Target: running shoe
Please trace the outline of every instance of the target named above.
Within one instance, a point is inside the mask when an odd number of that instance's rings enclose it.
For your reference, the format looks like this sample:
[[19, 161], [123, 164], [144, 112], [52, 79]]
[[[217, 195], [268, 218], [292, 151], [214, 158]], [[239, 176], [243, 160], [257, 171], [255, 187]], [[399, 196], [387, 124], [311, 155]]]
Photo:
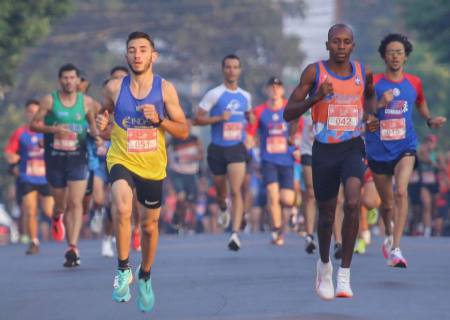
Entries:
[[103, 228], [103, 210], [99, 209], [97, 210], [95, 210], [90, 222], [90, 228], [92, 232], [96, 234], [100, 234]]
[[69, 247], [66, 252], [65, 255], [65, 261], [63, 265], [63, 266], [68, 268], [80, 266], [81, 262], [79, 255], [78, 249], [73, 247]]
[[233, 232], [229, 240], [228, 245], [229, 250], [235, 251], [239, 251], [241, 247], [241, 244], [238, 236], [236, 232]]
[[335, 259], [340, 260], [342, 257], [342, 244], [338, 243], [337, 242], [334, 246], [334, 255]]
[[394, 248], [390, 253], [388, 261], [388, 265], [392, 267], [403, 268], [407, 268], [408, 263], [407, 262], [407, 261], [402, 255], [400, 248]]
[[114, 257], [114, 250], [113, 245], [112, 236], [105, 236], [102, 241], [102, 243], [101, 252], [102, 256], [110, 258]]
[[316, 251], [317, 247], [317, 245], [314, 240], [314, 236], [312, 235], [307, 235], [305, 238], [305, 250], [308, 254], [312, 254]]
[[377, 208], [370, 209], [372, 210], [367, 211], [367, 223], [370, 225], [375, 225], [377, 223], [378, 219], [379, 213]]
[[340, 267], [338, 270], [337, 278], [336, 297], [341, 298], [351, 298], [353, 297], [353, 293], [350, 284], [350, 268], [344, 268]]
[[140, 267], [138, 267], [136, 271], [136, 277], [138, 280], [138, 292], [137, 305], [140, 311], [143, 312], [151, 312], [154, 306], [155, 302], [155, 298], [154, 293], [152, 287], [152, 283], [151, 278], [147, 279], [149, 280], [139, 279], [139, 273]]
[[354, 253], [359, 254], [364, 254], [366, 251], [366, 244], [364, 240], [365, 239], [359, 238], [356, 241], [354, 251]]
[[136, 251], [141, 251], [141, 237], [139, 228], [135, 228], [132, 233], [132, 249]]
[[224, 210], [220, 209], [219, 215], [217, 219], [217, 222], [220, 227], [224, 229], [226, 229], [229, 227], [231, 220], [231, 216], [227, 208]]
[[316, 265], [316, 282], [315, 284], [316, 292], [321, 299], [326, 300], [331, 300], [335, 298], [333, 280], [332, 282], [333, 267], [331, 261], [324, 263], [319, 259]]
[[64, 240], [65, 236], [65, 229], [63, 221], [63, 214], [59, 214], [58, 218], [53, 218], [51, 222], [51, 232], [52, 236], [55, 241], [60, 242]]
[[29, 246], [26, 252], [26, 255], [34, 255], [39, 253], [40, 249], [40, 248], [39, 244], [32, 241], [33, 242], [30, 242]]
[[128, 302], [131, 298], [130, 290], [129, 287], [132, 282], [133, 278], [131, 269], [127, 269], [123, 270], [118, 269], [116, 272], [116, 275], [114, 279], [112, 299], [117, 302]]
[[389, 257], [390, 252], [392, 248], [393, 240], [393, 236], [391, 235], [386, 237], [385, 238], [383, 242], [382, 248], [382, 252], [385, 259], [388, 259]]
[[277, 246], [283, 246], [284, 244], [284, 236], [281, 232], [277, 231], [273, 231], [275, 232], [272, 232], [272, 238], [271, 243]]

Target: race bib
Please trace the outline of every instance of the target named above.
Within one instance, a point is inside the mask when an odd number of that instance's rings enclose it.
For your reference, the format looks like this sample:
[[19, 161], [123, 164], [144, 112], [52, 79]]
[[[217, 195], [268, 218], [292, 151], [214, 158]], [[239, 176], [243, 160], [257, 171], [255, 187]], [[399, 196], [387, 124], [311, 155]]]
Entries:
[[242, 140], [242, 138], [243, 124], [239, 122], [239, 123], [234, 122], [230, 122], [228, 123], [224, 123], [223, 128], [223, 139], [227, 141], [238, 141]]
[[54, 135], [53, 147], [55, 150], [66, 151], [76, 151], [78, 143], [77, 137], [77, 133], [70, 131], [72, 132], [60, 133]]
[[148, 152], [152, 152], [157, 150], [157, 128], [127, 128], [127, 140], [128, 152], [135, 153]]
[[26, 175], [28, 176], [37, 177], [41, 177], [45, 176], [46, 171], [45, 170], [45, 164], [44, 160], [40, 159], [32, 159], [27, 161], [26, 166]]
[[422, 182], [426, 184], [434, 184], [436, 181], [436, 177], [433, 171], [427, 171], [422, 173]]
[[404, 118], [398, 118], [400, 119], [396, 119], [382, 120], [380, 122], [380, 134], [381, 140], [385, 141], [398, 140], [405, 139], [406, 127]]
[[358, 122], [358, 107], [355, 105], [328, 105], [328, 117], [327, 126], [328, 130], [343, 131], [353, 131], [357, 128]]
[[286, 137], [282, 136], [273, 136], [267, 138], [266, 147], [268, 153], [273, 154], [279, 154], [286, 153], [287, 151], [287, 141]]

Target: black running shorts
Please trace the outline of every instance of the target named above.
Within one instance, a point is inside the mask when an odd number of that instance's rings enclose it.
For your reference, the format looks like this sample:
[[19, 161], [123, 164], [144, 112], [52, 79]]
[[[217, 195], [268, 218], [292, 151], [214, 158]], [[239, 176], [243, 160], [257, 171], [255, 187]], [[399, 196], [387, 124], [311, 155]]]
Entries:
[[365, 155], [364, 141], [360, 138], [355, 138], [350, 140], [339, 143], [331, 144], [326, 144], [315, 141], [312, 150], [312, 166], [314, 193], [317, 201], [322, 202], [337, 197], [341, 181], [344, 185], [349, 177], [355, 177], [363, 181], [365, 169], [364, 161]]
[[115, 164], [111, 169], [109, 173], [109, 180], [112, 186], [115, 181], [120, 180], [125, 180], [129, 185], [132, 189], [136, 189], [136, 192], [138, 200], [144, 207], [151, 209], [156, 209], [161, 207], [162, 201], [162, 196], [163, 180], [150, 180], [140, 177], [128, 169], [124, 166], [119, 164]]

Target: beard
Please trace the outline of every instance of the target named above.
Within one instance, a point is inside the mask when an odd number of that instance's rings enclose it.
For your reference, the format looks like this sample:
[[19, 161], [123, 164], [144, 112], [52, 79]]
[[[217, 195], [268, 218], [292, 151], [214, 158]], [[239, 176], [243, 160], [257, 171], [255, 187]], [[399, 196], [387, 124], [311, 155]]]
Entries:
[[150, 60], [147, 65], [144, 66], [143, 70], [135, 70], [132, 66], [132, 64], [128, 62], [128, 65], [132, 73], [137, 76], [143, 74], [148, 71], [151, 67], [152, 63], [152, 61]]

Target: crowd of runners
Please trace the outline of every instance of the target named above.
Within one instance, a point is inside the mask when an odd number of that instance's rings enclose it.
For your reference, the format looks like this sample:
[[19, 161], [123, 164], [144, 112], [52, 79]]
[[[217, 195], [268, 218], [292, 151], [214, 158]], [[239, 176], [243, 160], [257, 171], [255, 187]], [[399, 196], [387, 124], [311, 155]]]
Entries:
[[[143, 32], [131, 32], [126, 42], [126, 67], [114, 67], [103, 84], [103, 97], [98, 101], [88, 95], [90, 81], [73, 63], [62, 66], [58, 72], [59, 88], [38, 100], [28, 100], [24, 111], [26, 122], [12, 134], [4, 150], [5, 157], [16, 180], [16, 200], [21, 212], [21, 232], [28, 240], [27, 255], [39, 254], [40, 239], [48, 239], [49, 232], [55, 241], [66, 242], [63, 266], [69, 268], [80, 266], [81, 260], [78, 244], [80, 237], [100, 237], [99, 252], [106, 257], [117, 257], [118, 264], [114, 281], [112, 298], [119, 303], [131, 300], [130, 285], [135, 276], [138, 286], [137, 305], [142, 312], [152, 311], [155, 300], [150, 279], [160, 233], [229, 232], [228, 249], [236, 252], [246, 245], [240, 241], [240, 233], [268, 231], [268, 242], [283, 247], [286, 233], [292, 232], [304, 237], [306, 254], [319, 254], [316, 273], [316, 293], [324, 300], [353, 297], [350, 281], [350, 269], [353, 253], [364, 254], [372, 234], [384, 236], [381, 252], [389, 266], [406, 268], [408, 263], [401, 250], [401, 238], [405, 234], [429, 237], [444, 235], [449, 218], [450, 197], [450, 153], [438, 152], [438, 137], [430, 132], [419, 145], [411, 115], [417, 112], [430, 128], [437, 129], [444, 125], [446, 119], [432, 113], [427, 105], [420, 78], [405, 72], [403, 67], [413, 49], [409, 40], [402, 34], [390, 34], [380, 41], [379, 52], [386, 65], [384, 73], [375, 74], [364, 64], [352, 60], [351, 55], [355, 45], [351, 28], [341, 23], [330, 28], [326, 45], [330, 58], [308, 65], [303, 71], [298, 84], [288, 98], [283, 81], [275, 75], [267, 79], [264, 90], [267, 99], [255, 107], [250, 93], [238, 86], [243, 67], [238, 56], [231, 54], [224, 57], [221, 64], [223, 82], [205, 93], [194, 110], [186, 117], [173, 84], [151, 70], [159, 55], [151, 37]], [[197, 126], [210, 126], [210, 144], [205, 148], [202, 138], [191, 129]], [[129, 262], [130, 248], [141, 252], [142, 260], [134, 275]], [[335, 289], [331, 257], [340, 260]]]

